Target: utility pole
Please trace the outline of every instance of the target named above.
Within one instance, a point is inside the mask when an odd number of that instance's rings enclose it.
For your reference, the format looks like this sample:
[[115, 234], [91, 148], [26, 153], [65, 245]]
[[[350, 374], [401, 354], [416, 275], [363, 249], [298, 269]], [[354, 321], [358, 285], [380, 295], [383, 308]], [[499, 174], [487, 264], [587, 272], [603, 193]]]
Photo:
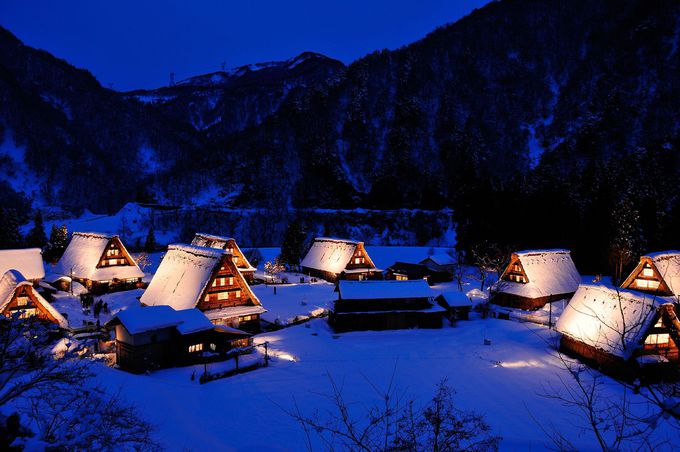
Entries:
[[265, 352], [265, 367], [268, 367], [269, 358], [268, 355], [268, 342], [266, 341], [264, 342]]

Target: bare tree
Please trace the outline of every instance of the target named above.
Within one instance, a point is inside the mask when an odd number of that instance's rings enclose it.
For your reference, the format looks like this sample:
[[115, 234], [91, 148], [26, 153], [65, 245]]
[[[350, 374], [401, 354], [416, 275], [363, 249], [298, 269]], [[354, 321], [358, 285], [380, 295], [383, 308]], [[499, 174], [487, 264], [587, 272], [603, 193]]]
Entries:
[[457, 284], [458, 290], [461, 291], [463, 290], [463, 282], [466, 274], [465, 267], [465, 256], [464, 252], [456, 250], [453, 255], [454, 260], [453, 273], [453, 277]]
[[316, 435], [327, 450], [351, 450], [368, 452], [401, 450], [416, 451], [424, 450], [441, 451], [472, 450], [484, 451], [497, 450], [501, 438], [493, 434], [481, 415], [458, 409], [453, 402], [453, 392], [445, 380], [439, 383], [436, 392], [430, 403], [418, 408], [414, 400], [407, 400], [394, 386], [394, 373], [385, 391], [371, 385], [381, 402], [364, 408], [357, 416], [357, 410], [343, 396], [342, 387], [330, 376], [331, 393], [325, 396], [331, 403], [331, 409], [324, 413], [317, 411], [309, 415], [303, 414], [296, 402], [293, 410], [284, 410], [301, 425], [306, 435], [308, 451], [313, 449], [312, 436]]
[[113, 450], [118, 448], [153, 449], [157, 447], [151, 438], [151, 426], [140, 418], [132, 407], [122, 404], [117, 396], [107, 396], [103, 390], [92, 383], [92, 361], [80, 358], [83, 351], [76, 343], [65, 341], [63, 349], [58, 353], [53, 351], [56, 329], [35, 318], [21, 319], [15, 316], [11, 318], [0, 317], [0, 408], [5, 407], [10, 403], [30, 419], [32, 426], [37, 426], [39, 435], [17, 434], [18, 428], [6, 433], [12, 437], [0, 438], [0, 444], [23, 440], [31, 441], [30, 448], [38, 445], [62, 450]]
[[280, 262], [278, 258], [274, 259], [276, 260], [265, 262], [264, 267], [265, 273], [269, 276], [272, 282], [276, 279], [277, 275], [285, 270], [285, 266]]
[[151, 265], [151, 260], [148, 253], [144, 251], [134, 254], [133, 259], [143, 272], [145, 272], [147, 268]]

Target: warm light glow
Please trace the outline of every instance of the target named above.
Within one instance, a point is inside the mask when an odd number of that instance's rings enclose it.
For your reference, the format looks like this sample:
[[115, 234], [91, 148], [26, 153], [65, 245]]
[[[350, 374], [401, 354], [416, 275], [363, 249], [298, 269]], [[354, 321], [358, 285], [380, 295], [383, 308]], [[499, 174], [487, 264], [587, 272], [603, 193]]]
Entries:
[[501, 362], [499, 366], [506, 368], [520, 368], [529, 367], [542, 368], [547, 366], [545, 364], [536, 360], [530, 360], [526, 361], [520, 360], [521, 361], [505, 362]]

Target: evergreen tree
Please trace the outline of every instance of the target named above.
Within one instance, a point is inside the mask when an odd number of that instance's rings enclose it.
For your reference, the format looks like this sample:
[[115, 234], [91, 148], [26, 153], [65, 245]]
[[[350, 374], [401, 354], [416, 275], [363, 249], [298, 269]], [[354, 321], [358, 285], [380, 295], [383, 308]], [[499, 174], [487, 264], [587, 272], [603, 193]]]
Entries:
[[43, 218], [40, 210], [37, 210], [35, 216], [34, 221], [34, 225], [27, 235], [26, 240], [28, 246], [33, 247], [37, 247], [42, 249], [47, 243], [47, 239], [44, 228]]
[[148, 253], [154, 252], [155, 251], [157, 247], [157, 243], [156, 241], [153, 227], [150, 227], [150, 228], [147, 235], [144, 246], [144, 251]]
[[302, 257], [304, 250], [306, 238], [306, 233], [302, 223], [298, 218], [289, 223], [284, 234], [284, 238], [281, 250], [280, 261], [289, 267], [289, 268], [298, 266]]
[[51, 229], [50, 238], [44, 254], [46, 260], [52, 262], [56, 262], [63, 254], [68, 244], [68, 231], [65, 225], [58, 227], [54, 224], [53, 224]]
[[19, 222], [17, 218], [17, 211], [12, 208], [4, 208], [0, 208], [0, 249], [8, 249], [21, 247], [23, 243], [23, 240], [19, 230]]

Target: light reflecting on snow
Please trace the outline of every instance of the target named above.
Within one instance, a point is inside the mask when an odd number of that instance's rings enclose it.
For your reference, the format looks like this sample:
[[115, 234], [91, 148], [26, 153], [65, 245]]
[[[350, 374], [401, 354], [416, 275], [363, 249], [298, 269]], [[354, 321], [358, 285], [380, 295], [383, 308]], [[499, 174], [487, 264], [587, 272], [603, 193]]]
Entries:
[[501, 362], [500, 365], [501, 367], [508, 368], [517, 368], [532, 367], [543, 368], [547, 366], [543, 363], [536, 360], [519, 360], [521, 361]]

